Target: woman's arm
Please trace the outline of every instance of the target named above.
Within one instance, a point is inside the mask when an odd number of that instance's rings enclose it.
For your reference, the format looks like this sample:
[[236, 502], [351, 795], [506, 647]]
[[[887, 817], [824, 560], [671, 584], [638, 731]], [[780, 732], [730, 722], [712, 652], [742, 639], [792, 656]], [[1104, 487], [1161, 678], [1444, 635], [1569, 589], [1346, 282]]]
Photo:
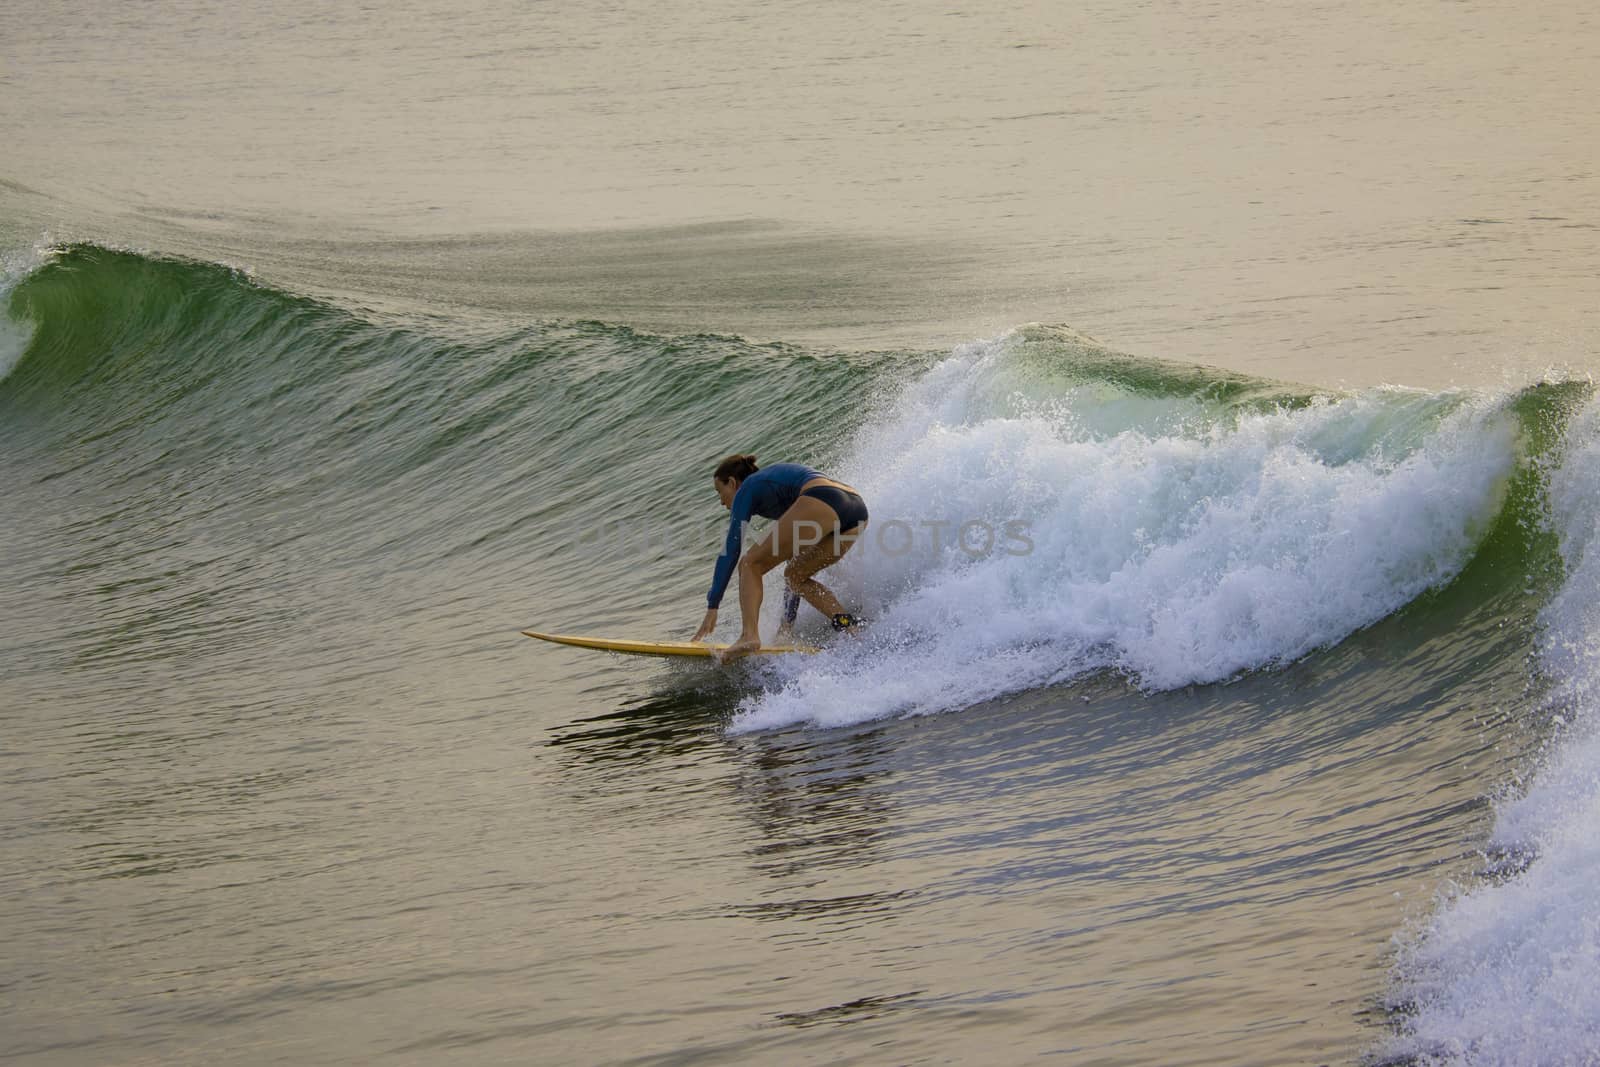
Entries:
[[717, 559], [712, 584], [707, 597], [708, 609], [693, 639], [698, 642], [715, 630], [718, 607], [741, 554], [743, 525], [749, 520], [751, 496], [742, 485], [730, 505], [730, 520], [723, 550]]

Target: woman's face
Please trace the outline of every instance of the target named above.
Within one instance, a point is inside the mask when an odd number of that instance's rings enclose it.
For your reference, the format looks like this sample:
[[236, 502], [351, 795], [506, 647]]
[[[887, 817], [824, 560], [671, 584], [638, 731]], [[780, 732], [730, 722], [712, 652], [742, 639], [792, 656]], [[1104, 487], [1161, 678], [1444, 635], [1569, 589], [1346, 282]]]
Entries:
[[726, 508], [731, 508], [731, 504], [740, 484], [738, 480], [732, 479], [722, 480], [713, 476], [713, 482], [721, 504]]

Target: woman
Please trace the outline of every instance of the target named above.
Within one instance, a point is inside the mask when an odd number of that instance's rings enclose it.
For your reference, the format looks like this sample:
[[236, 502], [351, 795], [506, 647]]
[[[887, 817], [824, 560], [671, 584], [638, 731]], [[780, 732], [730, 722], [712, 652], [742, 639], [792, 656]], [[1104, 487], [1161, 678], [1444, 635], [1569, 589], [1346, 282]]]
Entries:
[[[700, 641], [715, 631], [719, 604], [736, 565], [739, 573], [739, 597], [742, 625], [741, 636], [722, 655], [727, 660], [760, 648], [759, 622], [765, 574], [787, 560], [785, 576], [790, 593], [780, 634], [790, 629], [801, 597], [830, 619], [836, 631], [859, 626], [859, 618], [845, 611], [835, 595], [813, 577], [818, 571], [838, 561], [862, 534], [869, 514], [857, 491], [804, 465], [787, 463], [758, 468], [754, 455], [738, 454], [726, 457], [714, 471], [713, 482], [721, 503], [731, 511], [729, 530], [707, 599], [708, 609], [693, 640]], [[768, 536], [740, 558], [743, 525], [756, 515], [776, 520]]]

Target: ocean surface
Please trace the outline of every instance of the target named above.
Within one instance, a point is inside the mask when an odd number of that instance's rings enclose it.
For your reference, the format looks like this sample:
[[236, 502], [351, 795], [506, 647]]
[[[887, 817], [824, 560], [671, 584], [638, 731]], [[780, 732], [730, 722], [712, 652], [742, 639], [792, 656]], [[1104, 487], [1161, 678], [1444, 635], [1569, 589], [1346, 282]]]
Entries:
[[[17, 4], [0, 41], [0, 1024], [0, 1058], [23, 1064], [1139, 1064], [1582, 1065], [1600, 1062], [1600, 215], [1594, 108], [1600, 17], [1580, 3], [941, 5], [414, 2], [340, 9], [291, 0], [242, 8], [181, 0], [110, 8]], [[722, 666], [613, 656], [528, 641], [521, 628], [674, 639], [694, 632], [726, 521], [709, 478], [730, 451], [809, 463], [862, 490], [873, 516], [863, 545], [822, 576], [870, 626], [840, 639], [807, 607], [798, 626], [823, 652]]]

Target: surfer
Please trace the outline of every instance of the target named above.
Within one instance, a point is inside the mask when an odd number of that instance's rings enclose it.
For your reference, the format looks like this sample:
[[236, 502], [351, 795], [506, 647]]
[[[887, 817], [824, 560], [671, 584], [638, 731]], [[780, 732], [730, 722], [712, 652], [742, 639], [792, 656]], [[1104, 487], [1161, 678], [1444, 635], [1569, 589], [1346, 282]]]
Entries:
[[[727, 456], [714, 471], [713, 483], [722, 505], [730, 510], [730, 524], [723, 550], [718, 558], [703, 620], [692, 640], [701, 641], [715, 630], [719, 604], [734, 570], [738, 570], [742, 634], [722, 655], [727, 660], [760, 648], [759, 622], [765, 574], [786, 561], [785, 577], [788, 591], [780, 634], [790, 631], [801, 597], [829, 619], [835, 630], [849, 630], [861, 624], [858, 617], [846, 611], [831, 591], [815, 579], [816, 573], [838, 561], [862, 534], [868, 518], [866, 503], [854, 489], [802, 464], [782, 463], [759, 469], [754, 455], [738, 454]], [[776, 520], [769, 534], [741, 557], [742, 527], [755, 515]]]

